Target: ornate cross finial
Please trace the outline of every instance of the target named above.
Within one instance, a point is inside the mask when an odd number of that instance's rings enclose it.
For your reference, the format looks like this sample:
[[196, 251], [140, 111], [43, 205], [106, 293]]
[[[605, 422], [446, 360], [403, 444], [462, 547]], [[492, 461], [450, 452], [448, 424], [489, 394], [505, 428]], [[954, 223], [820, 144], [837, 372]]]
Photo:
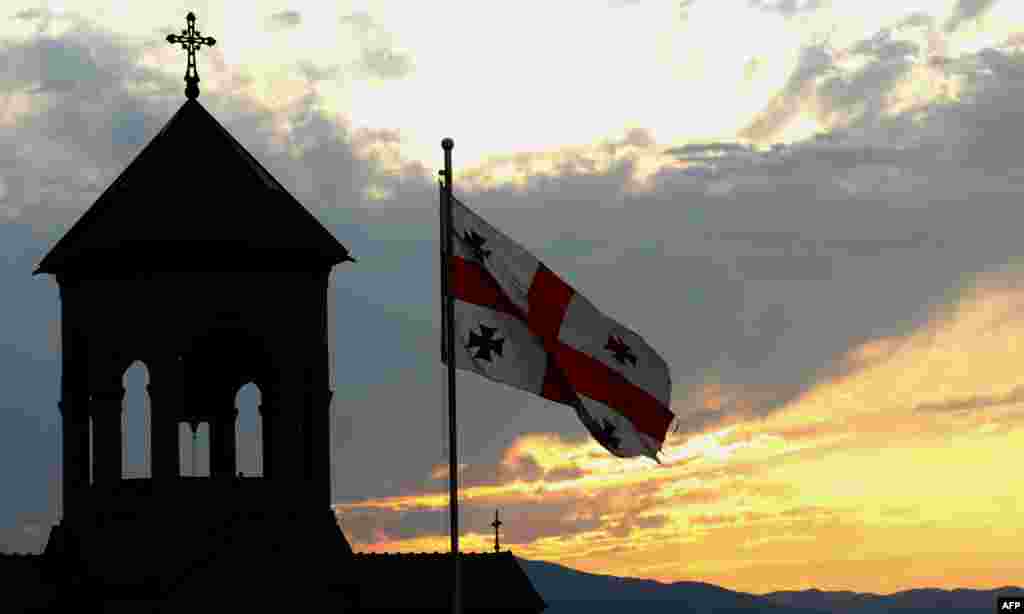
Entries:
[[495, 520], [490, 526], [494, 527], [495, 531], [495, 544], [494, 549], [496, 553], [499, 552], [500, 545], [498, 529], [503, 523], [499, 520], [498, 515], [498, 511], [496, 508], [495, 516]]
[[201, 32], [194, 28], [196, 16], [190, 11], [186, 17], [188, 28], [181, 31], [181, 35], [168, 35], [166, 39], [171, 44], [181, 43], [183, 49], [187, 51], [187, 66], [184, 79], [186, 83], [185, 93], [187, 98], [194, 99], [198, 97], [199, 93], [198, 83], [200, 80], [196, 71], [195, 52], [202, 44], [213, 46], [217, 42], [211, 37], [201, 37]]

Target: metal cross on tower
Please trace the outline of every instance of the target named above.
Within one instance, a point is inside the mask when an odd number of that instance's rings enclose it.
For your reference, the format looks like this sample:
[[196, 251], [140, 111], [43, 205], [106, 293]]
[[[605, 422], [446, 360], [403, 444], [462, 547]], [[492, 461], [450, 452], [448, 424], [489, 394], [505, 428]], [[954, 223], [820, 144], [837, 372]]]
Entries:
[[217, 42], [211, 37], [201, 37], [201, 32], [194, 28], [196, 16], [190, 11], [186, 17], [188, 28], [181, 31], [181, 35], [168, 35], [166, 39], [171, 44], [181, 43], [183, 49], [187, 51], [187, 66], [184, 79], [186, 83], [185, 93], [187, 98], [194, 99], [198, 97], [199, 93], [198, 84], [200, 80], [196, 71], [195, 52], [202, 44], [213, 46]]
[[494, 527], [495, 531], [495, 544], [494, 549], [496, 553], [499, 552], [500, 545], [498, 529], [503, 523], [499, 520], [498, 515], [498, 510], [496, 509], [494, 522], [492, 522], [490, 526]]

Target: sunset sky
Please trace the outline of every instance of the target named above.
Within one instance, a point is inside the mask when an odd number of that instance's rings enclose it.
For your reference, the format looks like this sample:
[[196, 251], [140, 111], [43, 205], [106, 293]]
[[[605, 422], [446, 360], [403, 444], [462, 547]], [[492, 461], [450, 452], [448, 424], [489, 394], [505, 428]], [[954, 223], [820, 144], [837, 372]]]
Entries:
[[[405, 552], [448, 550], [446, 413], [439, 356], [437, 185], [441, 137], [453, 137], [456, 190], [463, 202], [537, 256], [607, 314], [641, 334], [671, 365], [678, 429], [665, 443], [662, 461], [614, 458], [593, 441], [570, 409], [467, 373], [458, 373], [462, 550], [492, 549], [494, 509], [502, 510], [502, 545], [520, 557], [561, 563], [588, 572], [674, 581], [697, 580], [749, 592], [814, 588], [888, 593], [916, 587], [989, 588], [1022, 583], [1024, 522], [1024, 379], [1016, 377], [1024, 336], [1024, 3], [1008, 0], [564, 0], [388, 2], [136, 2], [5, 3], [0, 24], [0, 543], [12, 551], [40, 551], [60, 513], [60, 307], [55, 279], [30, 274], [40, 260], [183, 103], [185, 53], [164, 38], [183, 29], [189, 9], [216, 46], [199, 51], [200, 101], [359, 261], [334, 268], [331, 297], [335, 425], [333, 491], [342, 527], [356, 551]], [[145, 476], [146, 369], [139, 363], [126, 373], [128, 475]], [[255, 385], [239, 391], [242, 471], [257, 473]], [[184, 159], [164, 189], [183, 189]]]

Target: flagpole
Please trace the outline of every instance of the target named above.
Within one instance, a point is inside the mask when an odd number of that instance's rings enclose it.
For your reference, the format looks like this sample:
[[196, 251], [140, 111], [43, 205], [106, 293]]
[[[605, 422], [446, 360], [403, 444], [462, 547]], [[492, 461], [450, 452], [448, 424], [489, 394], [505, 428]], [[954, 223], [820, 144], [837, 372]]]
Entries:
[[443, 204], [441, 208], [441, 229], [443, 234], [444, 260], [441, 267], [444, 308], [442, 323], [442, 332], [444, 336], [444, 355], [447, 364], [449, 421], [449, 493], [451, 550], [453, 555], [454, 567], [452, 610], [454, 614], [462, 614], [461, 591], [458, 538], [458, 474], [454, 338], [454, 299], [450, 289], [450, 282], [448, 276], [450, 260], [453, 254], [452, 235], [452, 214], [453, 180], [451, 153], [455, 142], [450, 138], [444, 138], [441, 144], [444, 151], [444, 169], [441, 173], [445, 180]]

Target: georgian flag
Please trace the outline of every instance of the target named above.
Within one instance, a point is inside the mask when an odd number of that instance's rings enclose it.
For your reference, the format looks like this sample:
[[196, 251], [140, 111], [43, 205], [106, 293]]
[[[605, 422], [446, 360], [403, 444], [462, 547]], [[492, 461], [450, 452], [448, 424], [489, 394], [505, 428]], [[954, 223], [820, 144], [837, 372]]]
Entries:
[[606, 316], [516, 242], [506, 236], [452, 197], [453, 255], [448, 259], [450, 292], [454, 295], [455, 367], [572, 407], [593, 437], [614, 455], [626, 458], [644, 455], [656, 460], [674, 415], [670, 410], [671, 380], [667, 364], [638, 334]]

